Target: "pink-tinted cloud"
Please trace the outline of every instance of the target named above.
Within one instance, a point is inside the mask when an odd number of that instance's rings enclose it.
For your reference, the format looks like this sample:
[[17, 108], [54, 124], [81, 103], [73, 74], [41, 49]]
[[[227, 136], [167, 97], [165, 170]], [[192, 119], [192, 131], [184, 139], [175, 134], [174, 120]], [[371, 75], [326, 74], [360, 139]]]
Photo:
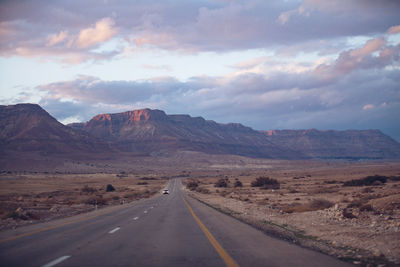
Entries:
[[[118, 33], [118, 28], [115, 27], [115, 22], [110, 18], [102, 18], [96, 22], [94, 26], [87, 27], [73, 33], [65, 29], [45, 35], [40, 33], [34, 36], [35, 31], [40, 30], [33, 26], [29, 26], [25, 21], [21, 20], [9, 22], [1, 22], [0, 27], [0, 55], [5, 57], [15, 55], [26, 57], [39, 57], [49, 59], [53, 58], [69, 64], [75, 64], [90, 60], [104, 60], [112, 57], [116, 55], [116, 51], [106, 52], [93, 52], [92, 49], [97, 47], [115, 37]], [[33, 32], [25, 34], [23, 33], [31, 27]]]
[[374, 109], [375, 107], [375, 105], [373, 104], [367, 104], [363, 106], [362, 109], [365, 110]]
[[77, 38], [76, 43], [79, 48], [86, 48], [105, 42], [109, 40], [118, 34], [118, 29], [115, 28], [115, 22], [110, 18], [104, 18], [98, 21], [97, 21], [94, 27], [91, 27], [81, 30]]
[[400, 33], [400, 25], [396, 25], [398, 26], [394, 26], [390, 27], [388, 31], [386, 32], [389, 34], [395, 34]]

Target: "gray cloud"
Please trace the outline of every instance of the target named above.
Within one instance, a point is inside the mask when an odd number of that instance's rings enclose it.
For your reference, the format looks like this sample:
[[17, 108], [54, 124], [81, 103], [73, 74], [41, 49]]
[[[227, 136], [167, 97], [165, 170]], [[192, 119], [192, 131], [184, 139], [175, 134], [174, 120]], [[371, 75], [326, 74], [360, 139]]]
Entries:
[[[160, 1], [129, 1], [125, 0], [113, 1], [42, 1], [1, 1], [0, 35], [0, 52], [2, 56], [13, 55], [30, 56], [75, 57], [70, 63], [78, 63], [89, 60], [100, 60], [109, 59], [123, 52], [123, 47], [110, 53], [96, 53], [91, 50], [112, 37], [127, 41], [125, 46], [152, 47], [193, 52], [200, 51], [227, 51], [258, 48], [273, 48], [286, 53], [295, 53], [311, 46], [321, 53], [337, 52], [339, 48], [335, 43], [341, 43], [345, 37], [363, 35], [372, 36], [400, 24], [400, 5], [398, 1], [365, 1], [346, 1], [342, 0], [326, 1], [317, 0], [300, 2], [296, 1], [261, 1], [257, 0], [241, 2], [229, 1], [186, 1], [182, 0]], [[105, 19], [111, 21], [110, 29], [84, 45], [79, 45], [79, 36], [85, 29], [94, 28], [96, 24]], [[62, 33], [67, 34], [66, 40], [54, 46], [48, 46], [50, 37], [62, 37]], [[337, 40], [332, 43], [327, 40]]]

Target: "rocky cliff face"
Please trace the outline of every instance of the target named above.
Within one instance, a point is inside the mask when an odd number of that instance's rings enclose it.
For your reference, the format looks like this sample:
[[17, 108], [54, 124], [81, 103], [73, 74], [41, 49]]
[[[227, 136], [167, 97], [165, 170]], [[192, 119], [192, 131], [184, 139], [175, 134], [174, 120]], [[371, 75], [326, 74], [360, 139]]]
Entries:
[[[221, 124], [198, 117], [192, 117], [188, 115], [168, 115], [160, 110], [143, 109], [113, 114], [102, 114], [94, 117], [86, 123], [76, 123], [66, 126], [60, 123], [39, 106], [30, 104], [17, 104], [19, 105], [0, 106], [0, 151], [6, 151], [21, 152], [34, 151], [47, 154], [90, 153], [94, 155], [105, 155], [110, 152], [115, 152], [114, 156], [121, 152], [137, 152], [143, 155], [171, 152], [182, 150], [203, 152], [211, 154], [229, 154], [253, 157], [287, 159], [305, 159], [312, 158], [335, 159], [377, 159], [400, 158], [400, 144], [377, 130], [319, 131], [314, 129], [308, 130], [277, 130], [261, 132], [239, 124]], [[0, 158], [7, 158], [3, 152]]]
[[76, 129], [80, 129], [94, 136], [115, 142], [120, 149], [126, 151], [133, 151], [137, 152], [142, 151], [191, 150], [209, 153], [233, 154], [257, 157], [282, 158], [303, 158], [302, 153], [293, 151], [285, 148], [280, 148], [268, 141], [264, 134], [239, 124], [219, 124], [213, 121], [208, 121], [200, 117], [191, 117], [187, 115], [166, 115], [163, 111], [157, 110], [143, 109], [114, 114], [103, 114], [95, 116], [88, 122], [80, 124], [71, 124], [70, 126]]
[[300, 151], [313, 158], [336, 159], [372, 159], [395, 158], [400, 158], [400, 144], [391, 138], [385, 135], [380, 130], [354, 130], [338, 131], [328, 130], [322, 131], [313, 129], [307, 130], [273, 130], [264, 132], [268, 140], [278, 146], [289, 148]]

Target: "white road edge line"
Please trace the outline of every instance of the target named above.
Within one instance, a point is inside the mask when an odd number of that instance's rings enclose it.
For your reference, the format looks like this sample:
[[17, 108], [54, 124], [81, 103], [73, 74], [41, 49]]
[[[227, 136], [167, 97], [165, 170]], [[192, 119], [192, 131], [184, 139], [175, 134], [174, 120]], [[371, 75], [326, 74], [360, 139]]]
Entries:
[[135, 218], [132, 219], [135, 220], [139, 219], [139, 217], [135, 217]]
[[116, 228], [110, 231], [109, 230], [109, 234], [112, 234], [121, 229], [119, 228], [121, 227], [116, 227]]
[[71, 257], [72, 256], [66, 255], [68, 256], [63, 256], [56, 259], [42, 266], [43, 267], [51, 267], [56, 265], [67, 259]]

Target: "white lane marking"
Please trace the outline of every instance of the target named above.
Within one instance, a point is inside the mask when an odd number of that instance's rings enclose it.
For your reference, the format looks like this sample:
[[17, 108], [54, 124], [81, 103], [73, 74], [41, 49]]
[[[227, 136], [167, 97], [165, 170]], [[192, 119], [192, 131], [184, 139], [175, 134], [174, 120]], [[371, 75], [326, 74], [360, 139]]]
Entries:
[[149, 211], [145, 210], [144, 213], [147, 213]]
[[121, 227], [116, 227], [116, 228], [110, 231], [109, 234], [112, 234], [121, 229], [119, 228]]
[[133, 218], [133, 220], [138, 220], [139, 218], [140, 217], [137, 217]]
[[63, 256], [56, 259], [42, 266], [43, 267], [51, 267], [56, 265], [67, 259], [71, 257], [71, 256], [66, 255], [68, 256]]

